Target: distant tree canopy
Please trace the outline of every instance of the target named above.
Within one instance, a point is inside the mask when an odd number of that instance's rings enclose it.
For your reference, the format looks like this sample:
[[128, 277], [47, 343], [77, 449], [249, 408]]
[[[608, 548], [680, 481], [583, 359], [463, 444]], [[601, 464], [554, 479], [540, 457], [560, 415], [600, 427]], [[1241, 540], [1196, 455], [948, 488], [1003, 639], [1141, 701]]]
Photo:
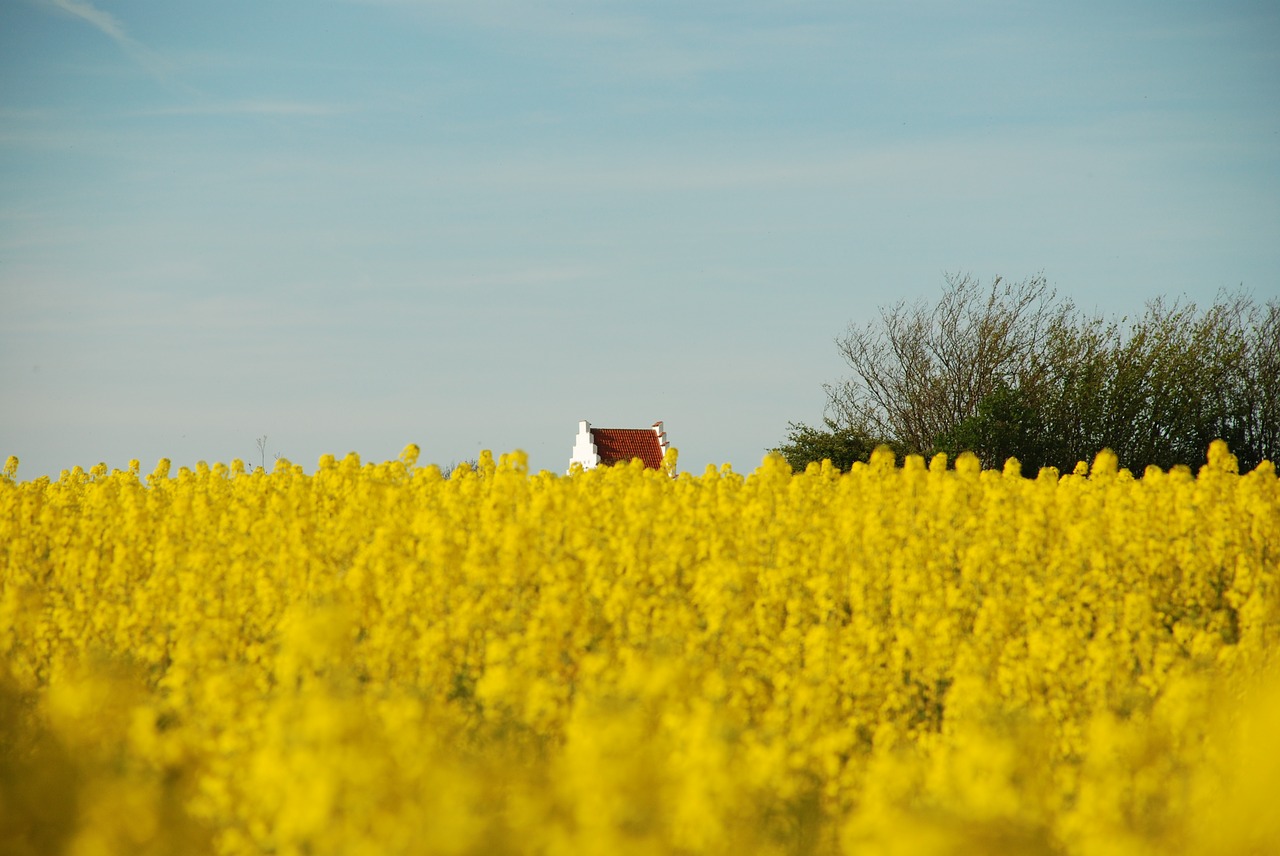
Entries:
[[847, 470], [856, 462], [866, 462], [874, 449], [882, 442], [847, 426], [840, 426], [830, 419], [825, 419], [825, 430], [814, 428], [803, 423], [789, 423], [787, 442], [772, 451], [780, 452], [795, 471], [803, 470], [809, 463], [830, 460], [839, 470]]
[[883, 441], [902, 453], [975, 452], [986, 466], [997, 466], [1015, 456], [1030, 475], [1047, 465], [1069, 472], [1079, 460], [1089, 461], [1103, 447], [1116, 451], [1122, 465], [1140, 475], [1144, 467], [1201, 463], [1212, 439], [1225, 439], [1244, 470], [1280, 456], [1280, 302], [1259, 305], [1244, 293], [1222, 294], [1209, 309], [1157, 299], [1148, 303], [1141, 317], [1112, 320], [1081, 314], [1069, 300], [1059, 299], [1042, 276], [1010, 284], [998, 278], [987, 288], [968, 276], [951, 275], [938, 302], [899, 303], [880, 310], [879, 318], [861, 326], [853, 324], [835, 341], [852, 376], [827, 387], [825, 430], [791, 422], [787, 442], [777, 448], [796, 469], [827, 457], [843, 470]]

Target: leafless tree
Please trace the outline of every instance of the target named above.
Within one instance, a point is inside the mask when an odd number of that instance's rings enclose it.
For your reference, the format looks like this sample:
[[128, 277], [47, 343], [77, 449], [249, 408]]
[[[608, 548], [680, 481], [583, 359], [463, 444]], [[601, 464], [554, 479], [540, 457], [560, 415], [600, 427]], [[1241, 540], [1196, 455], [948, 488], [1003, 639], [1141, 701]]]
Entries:
[[912, 452], [933, 450], [938, 438], [976, 413], [980, 403], [1003, 384], [1012, 386], [1031, 382], [1043, 362], [1037, 359], [1052, 329], [1065, 323], [1074, 311], [1071, 303], [1058, 300], [1042, 275], [1011, 284], [998, 277], [986, 288], [968, 275], [948, 275], [946, 292], [938, 302], [897, 303], [880, 311], [879, 319], [860, 326], [852, 323], [836, 343], [853, 376], [826, 387], [830, 415], [838, 424], [856, 426], [872, 436], [893, 439]]

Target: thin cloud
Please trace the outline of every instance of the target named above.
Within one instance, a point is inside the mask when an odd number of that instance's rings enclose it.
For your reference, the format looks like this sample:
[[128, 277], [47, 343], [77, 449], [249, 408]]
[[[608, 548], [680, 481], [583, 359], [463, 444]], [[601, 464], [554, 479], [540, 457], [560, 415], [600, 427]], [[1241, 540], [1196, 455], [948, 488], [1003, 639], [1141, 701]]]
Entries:
[[358, 5], [383, 7], [499, 34], [512, 39], [511, 50], [554, 57], [556, 61], [585, 60], [616, 75], [673, 81], [681, 80], [758, 62], [782, 49], [793, 50], [829, 43], [834, 38], [829, 27], [813, 23], [781, 23], [754, 16], [708, 19], [694, 12], [670, 18], [643, 11], [631, 11], [591, 2], [530, 3], [519, 0], [495, 0], [483, 3], [461, 3], [448, 0], [347, 0]]
[[277, 116], [310, 116], [317, 117], [338, 115], [351, 112], [348, 108], [338, 105], [308, 102], [261, 100], [245, 100], [228, 102], [170, 107], [139, 111], [135, 111], [132, 115], [159, 116], [209, 115], [231, 116], [236, 115]]
[[89, 24], [100, 32], [112, 39], [127, 55], [144, 68], [148, 73], [161, 80], [169, 81], [171, 70], [168, 63], [152, 51], [128, 35], [123, 25], [114, 15], [99, 9], [84, 0], [44, 0], [44, 5]]
[[123, 28], [115, 17], [109, 13], [97, 9], [88, 3], [77, 0], [47, 0], [48, 4], [68, 14], [86, 21], [121, 44], [132, 44], [132, 40], [127, 36]]

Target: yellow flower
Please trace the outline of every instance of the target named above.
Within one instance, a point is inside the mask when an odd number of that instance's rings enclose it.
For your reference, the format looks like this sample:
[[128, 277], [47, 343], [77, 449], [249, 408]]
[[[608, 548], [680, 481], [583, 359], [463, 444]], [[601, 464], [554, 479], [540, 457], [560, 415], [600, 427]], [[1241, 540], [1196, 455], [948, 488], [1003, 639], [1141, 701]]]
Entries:
[[[0, 824], [44, 848], [75, 852], [292, 853], [1037, 853], [1280, 852], [1280, 833], [1268, 817], [1276, 754], [1267, 733], [1280, 635], [1280, 480], [1270, 463], [1242, 476], [1225, 445], [1214, 443], [1202, 468], [1151, 469], [1135, 480], [1108, 450], [1064, 477], [1049, 468], [1026, 480], [1016, 459], [985, 472], [975, 455], [896, 458], [887, 447], [846, 473], [819, 464], [796, 474], [776, 455], [748, 475], [717, 466], [676, 476], [673, 449], [663, 472], [632, 466], [531, 474], [524, 453], [484, 454], [446, 479], [436, 466], [418, 469], [416, 444], [382, 464], [323, 455], [313, 475], [281, 458], [270, 471], [202, 462], [171, 477], [167, 458], [151, 473], [68, 469], [59, 480], [18, 481], [12, 457], [0, 482], [0, 727], [21, 751], [0, 756]], [[30, 792], [60, 832], [41, 839]]]

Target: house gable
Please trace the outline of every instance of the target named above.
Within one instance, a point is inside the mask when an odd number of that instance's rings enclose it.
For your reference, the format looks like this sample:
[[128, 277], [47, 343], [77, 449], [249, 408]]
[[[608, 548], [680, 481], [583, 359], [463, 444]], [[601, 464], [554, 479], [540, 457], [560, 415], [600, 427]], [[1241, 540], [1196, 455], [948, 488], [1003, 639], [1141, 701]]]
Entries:
[[651, 428], [639, 429], [617, 428], [593, 428], [588, 421], [579, 421], [579, 428], [569, 466], [577, 463], [587, 470], [601, 465], [609, 466], [639, 458], [648, 468], [661, 469], [669, 444], [661, 421], [655, 423]]

